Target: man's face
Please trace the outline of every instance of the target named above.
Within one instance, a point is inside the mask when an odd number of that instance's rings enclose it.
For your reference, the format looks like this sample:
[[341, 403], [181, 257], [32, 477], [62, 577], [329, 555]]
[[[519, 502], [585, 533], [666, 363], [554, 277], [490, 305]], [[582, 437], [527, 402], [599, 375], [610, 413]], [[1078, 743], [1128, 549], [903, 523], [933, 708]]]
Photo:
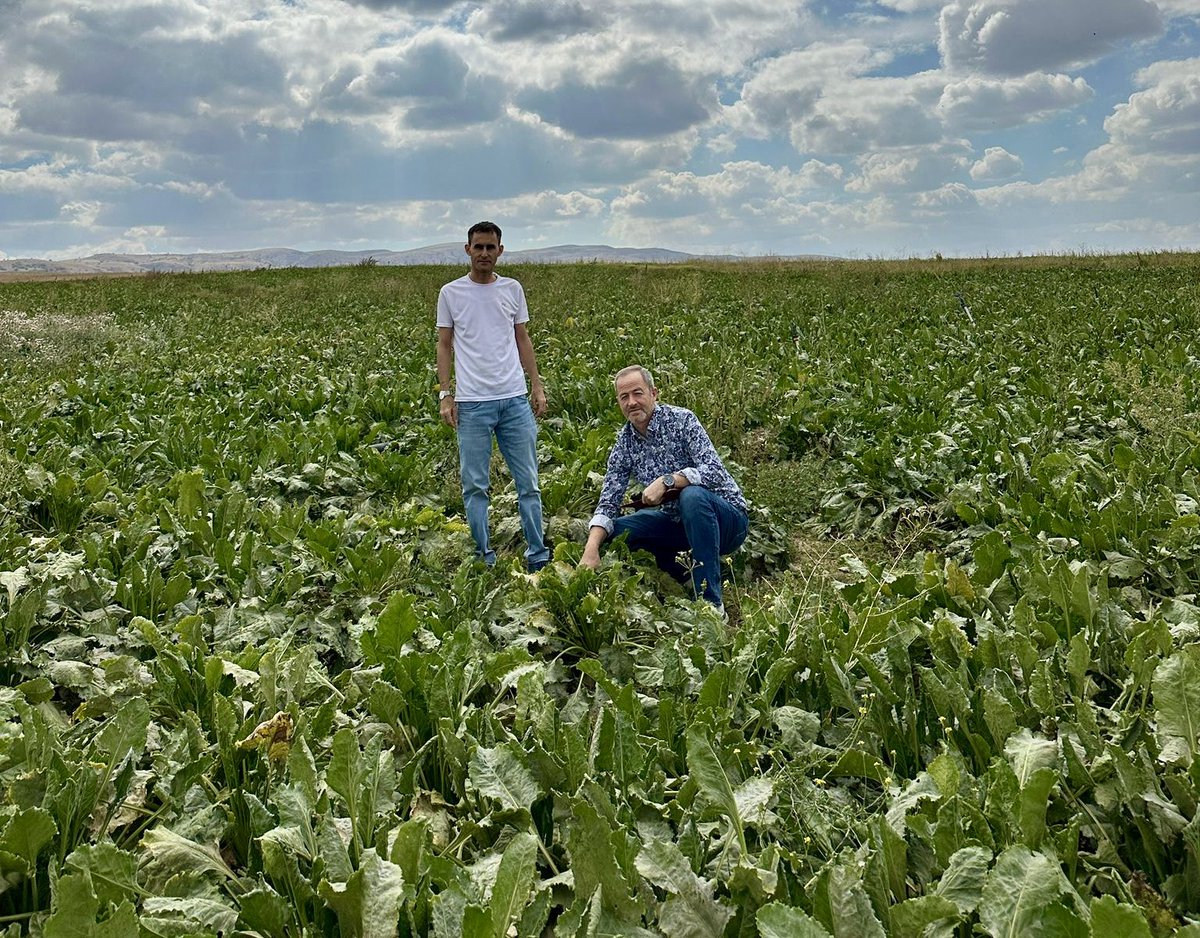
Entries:
[[488, 282], [492, 278], [496, 261], [503, 252], [503, 248], [495, 232], [476, 232], [469, 243], [464, 247], [471, 261], [470, 277], [481, 282]]
[[618, 405], [626, 418], [640, 433], [645, 433], [654, 410], [658, 393], [657, 388], [650, 388], [641, 373], [636, 371], [623, 376], [616, 381], [615, 388]]

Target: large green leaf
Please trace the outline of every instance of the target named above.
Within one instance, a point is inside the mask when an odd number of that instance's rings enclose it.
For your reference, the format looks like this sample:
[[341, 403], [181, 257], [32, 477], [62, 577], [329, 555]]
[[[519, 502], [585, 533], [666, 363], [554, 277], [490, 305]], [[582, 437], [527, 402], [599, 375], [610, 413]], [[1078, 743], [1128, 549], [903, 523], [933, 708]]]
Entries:
[[829, 877], [829, 903], [835, 938], [886, 938], [883, 927], [876, 915], [857, 869], [844, 865], [839, 865], [832, 870]]
[[363, 760], [356, 733], [349, 727], [343, 727], [334, 734], [332, 745], [332, 754], [326, 772], [326, 781], [330, 789], [336, 793], [348, 807], [354, 807], [357, 803], [363, 768]]
[[937, 801], [942, 797], [938, 782], [930, 773], [922, 771], [899, 793], [892, 796], [886, 815], [888, 822], [898, 834], [905, 835], [907, 827], [907, 815], [922, 802], [928, 800]]
[[407, 894], [401, 870], [398, 866], [379, 857], [373, 849], [366, 849], [363, 854], [362, 862], [345, 883], [338, 883], [322, 880], [318, 891], [336, 912], [341, 934], [347, 938], [394, 938], [397, 932], [401, 907]]
[[633, 913], [629, 898], [631, 891], [629, 879], [619, 862], [613, 843], [614, 838], [623, 836], [620, 831], [614, 831], [606, 818], [601, 815], [591, 803], [577, 799], [573, 805], [573, 818], [567, 841], [575, 887], [575, 908], [579, 912], [581, 903], [590, 903], [597, 890], [601, 890], [603, 907], [611, 913]]
[[1026, 845], [1033, 849], [1040, 847], [1046, 830], [1046, 816], [1050, 793], [1058, 780], [1058, 769], [1042, 768], [1033, 772], [1026, 783], [1022, 786], [1019, 798], [1018, 819]]
[[820, 719], [817, 714], [792, 706], [782, 706], [775, 709], [772, 714], [773, 720], [781, 733], [783, 744], [789, 751], [796, 753], [803, 751], [818, 738], [821, 725]]
[[1189, 763], [1200, 749], [1200, 645], [1189, 645], [1160, 664], [1155, 671], [1152, 685], [1158, 735], [1163, 761], [1178, 763]]
[[636, 859], [637, 870], [643, 877], [670, 895], [660, 910], [659, 927], [669, 938], [720, 938], [734, 911], [713, 898], [713, 883], [698, 878], [676, 844], [663, 841], [651, 841], [642, 848]]
[[1005, 744], [1005, 755], [1016, 776], [1020, 786], [1024, 787], [1033, 775], [1040, 770], [1057, 768], [1059, 748], [1056, 742], [1034, 736], [1028, 729], [1022, 728], [1019, 732], [1010, 737]]
[[1066, 885], [1057, 863], [1043, 854], [1033, 852], [1023, 846], [1013, 846], [1004, 851], [989, 874], [978, 907], [980, 923], [993, 938], [1037, 938], [1055, 933], [1049, 912]]
[[521, 913], [528, 902], [536, 870], [537, 840], [533, 834], [522, 832], [517, 834], [505, 849], [492, 890], [490, 908], [492, 919], [492, 934], [498, 938], [503, 938], [507, 933], [510, 923], [520, 919]]
[[965, 847], [954, 853], [951, 857], [946, 870], [936, 885], [935, 894], [952, 902], [962, 914], [969, 914], [976, 909], [982, 896], [992, 858], [992, 852], [982, 847]]
[[699, 727], [694, 725], [689, 727], [687, 734], [687, 760], [690, 776], [697, 784], [706, 801], [728, 818], [744, 854], [746, 845], [744, 832], [736, 797], [727, 775], [705, 732]]
[[471, 759], [469, 767], [469, 777], [472, 785], [480, 794], [496, 800], [504, 810], [515, 811], [523, 809], [528, 811], [541, 792], [537, 782], [513, 747], [505, 745], [492, 748], [478, 747]]
[[414, 635], [419, 625], [414, 608], [414, 596], [397, 592], [391, 595], [384, 610], [379, 616], [374, 630], [363, 635], [362, 644], [369, 664], [383, 664], [390, 667], [402, 655], [404, 646]]
[[99, 901], [117, 904], [126, 899], [135, 900], [140, 892], [137, 880], [137, 857], [109, 842], [93, 845], [83, 845], [75, 849], [66, 859], [66, 868], [78, 872], [88, 872]]
[[586, 926], [582, 933], [583, 938], [658, 938], [657, 934], [632, 923], [627, 918], [615, 915], [601, 896], [602, 888], [597, 888], [586, 910]]
[[122, 760], [131, 752], [139, 752], [145, 747], [150, 719], [150, 706], [143, 697], [134, 697], [125, 703], [106, 723], [95, 739], [94, 747], [114, 765]]
[[1091, 918], [1091, 935], [1097, 938], [1151, 938], [1152, 933], [1140, 909], [1136, 906], [1119, 903], [1111, 896], [1104, 896], [1092, 902], [1089, 907]]
[[152, 863], [165, 871], [175, 872], [212, 873], [224, 879], [232, 879], [236, 876], [222, 857], [218, 847], [199, 844], [187, 839], [164, 827], [157, 827], [149, 829], [142, 838], [141, 846], [148, 854]]
[[362, 877], [362, 938], [391, 938], [396, 934], [401, 907], [407, 894], [401, 871], [398, 866], [377, 856], [373, 850], [366, 850], [357, 875]]
[[293, 911], [291, 905], [283, 896], [268, 888], [262, 888], [249, 891], [239, 898], [239, 914], [244, 927], [266, 936], [283, 935], [288, 928], [295, 929]]
[[126, 900], [102, 921], [98, 920], [101, 911], [101, 904], [94, 891], [89, 873], [85, 871], [61, 876], [54, 887], [50, 914], [43, 927], [43, 934], [48, 938], [138, 938], [139, 933], [137, 920], [132, 903]]
[[433, 938], [463, 938], [464, 930], [464, 919], [470, 900], [456, 885], [442, 890], [431, 899], [432, 921], [433, 925], [432, 932]]
[[761, 938], [831, 938], [828, 931], [818, 922], [802, 910], [776, 902], [761, 907], [756, 914], [756, 920]]
[[36, 867], [38, 854], [51, 842], [59, 831], [50, 813], [41, 808], [34, 807], [18, 811], [11, 819], [0, 838], [0, 848], [24, 859], [30, 871]]
[[175, 935], [192, 933], [227, 934], [233, 931], [238, 917], [237, 910], [224, 902], [209, 898], [194, 897], [147, 897], [142, 904], [141, 927], [154, 934], [169, 938]]
[[940, 922], [950, 922], [957, 923], [960, 917], [958, 908], [948, 899], [935, 895], [925, 895], [906, 900], [891, 908], [890, 913], [890, 934], [895, 938], [920, 938], [928, 925]]

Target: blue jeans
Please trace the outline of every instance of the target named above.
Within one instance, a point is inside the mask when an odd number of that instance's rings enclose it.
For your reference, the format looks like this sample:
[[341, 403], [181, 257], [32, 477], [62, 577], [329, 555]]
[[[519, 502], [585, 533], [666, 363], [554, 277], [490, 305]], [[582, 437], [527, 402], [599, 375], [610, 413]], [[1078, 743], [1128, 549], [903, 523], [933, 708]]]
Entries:
[[613, 538], [627, 533], [629, 548], [645, 550], [653, 554], [659, 567], [683, 583], [687, 578], [687, 570], [675, 559], [677, 554], [690, 549], [695, 565], [691, 572], [695, 594], [718, 606], [723, 605], [719, 556], [732, 553], [743, 543], [748, 532], [748, 515], [701, 485], [689, 485], [681, 490], [678, 502], [679, 514], [677, 518], [659, 509], [643, 509], [615, 520]]
[[523, 395], [499, 400], [458, 403], [458, 436], [462, 489], [467, 522], [476, 545], [476, 556], [489, 565], [495, 563], [496, 553], [490, 548], [488, 526], [490, 468], [493, 436], [497, 442], [516, 486], [520, 521], [527, 545], [525, 557], [528, 564], [544, 563], [550, 556], [545, 544], [536, 447], [537, 426], [527, 397]]

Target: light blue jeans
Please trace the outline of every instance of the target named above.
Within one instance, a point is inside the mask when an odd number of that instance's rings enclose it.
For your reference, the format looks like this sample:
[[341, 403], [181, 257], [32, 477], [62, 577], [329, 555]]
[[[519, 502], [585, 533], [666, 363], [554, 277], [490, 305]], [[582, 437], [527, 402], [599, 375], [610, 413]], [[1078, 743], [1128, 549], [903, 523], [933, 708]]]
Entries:
[[527, 545], [525, 556], [528, 565], [538, 565], [548, 560], [549, 552], [545, 544], [536, 447], [537, 425], [527, 397], [522, 395], [498, 400], [458, 403], [458, 435], [462, 489], [467, 522], [476, 545], [476, 556], [491, 566], [497, 556], [490, 547], [488, 526], [490, 466], [493, 436], [498, 445], [516, 486], [521, 525]]

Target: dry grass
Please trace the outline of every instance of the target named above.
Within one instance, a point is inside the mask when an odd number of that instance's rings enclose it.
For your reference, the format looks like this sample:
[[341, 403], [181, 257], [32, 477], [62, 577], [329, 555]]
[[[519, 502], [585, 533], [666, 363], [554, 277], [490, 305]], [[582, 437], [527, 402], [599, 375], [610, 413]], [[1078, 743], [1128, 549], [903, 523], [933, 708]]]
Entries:
[[0, 283], [42, 282], [55, 281], [70, 281], [96, 279], [105, 279], [140, 276], [147, 276], [140, 272], [63, 272], [41, 271], [17, 271], [0, 271]]
[[1170, 376], [1160, 373], [1145, 377], [1140, 365], [1134, 362], [1121, 363], [1109, 360], [1103, 363], [1103, 367], [1113, 386], [1127, 397], [1130, 417], [1155, 441], [1165, 441], [1177, 430], [1200, 431], [1200, 415], [1189, 409], [1189, 400], [1184, 375], [1178, 374]]
[[1200, 252], [1149, 251], [1118, 254], [1100, 254], [1076, 253], [985, 257], [944, 257], [940, 255], [900, 259], [866, 258], [861, 259], [764, 257], [733, 261], [715, 260], [702, 260], [680, 265], [688, 268], [726, 270], [734, 272], [807, 271], [826, 275], [840, 271], [860, 273], [896, 273], [920, 271], [938, 272], [956, 269], [982, 270], [1003, 268], [1013, 270], [1055, 268], [1078, 266], [1089, 270], [1108, 269], [1134, 269], [1148, 267], [1171, 267], [1189, 263], [1200, 266]]
[[105, 314], [72, 315], [50, 312], [32, 316], [21, 310], [0, 309], [0, 358], [11, 359], [23, 357], [41, 362], [63, 360], [77, 354], [88, 353], [117, 336], [117, 329], [110, 315]]

